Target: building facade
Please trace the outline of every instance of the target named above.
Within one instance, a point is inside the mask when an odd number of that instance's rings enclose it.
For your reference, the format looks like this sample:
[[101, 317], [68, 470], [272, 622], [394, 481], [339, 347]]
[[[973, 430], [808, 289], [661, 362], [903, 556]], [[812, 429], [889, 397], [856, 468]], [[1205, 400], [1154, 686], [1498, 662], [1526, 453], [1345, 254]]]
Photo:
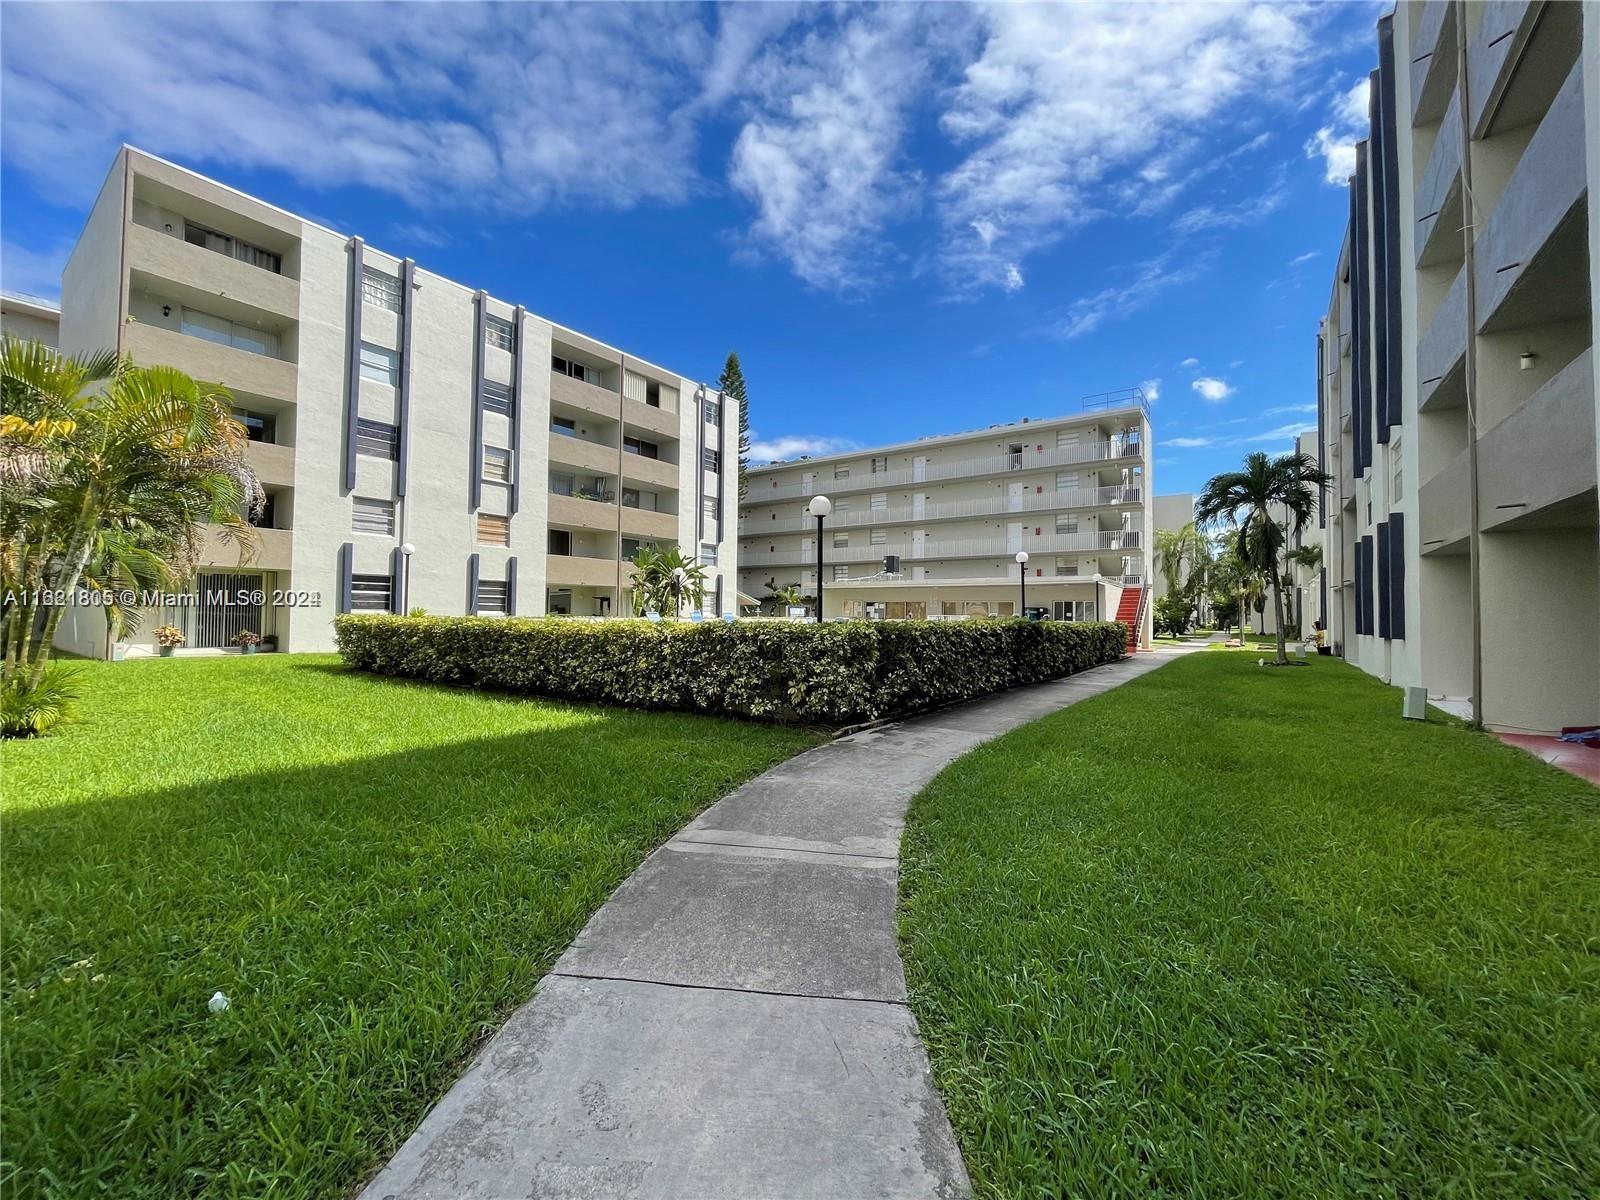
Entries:
[[[1142, 595], [1152, 534], [1150, 417], [1142, 394], [1135, 390], [1085, 402], [1085, 410], [1073, 416], [1017, 422], [850, 453], [774, 463], [748, 470], [748, 490], [740, 508], [739, 590], [759, 600], [790, 586], [813, 599], [819, 582], [817, 528], [808, 506], [818, 494], [828, 497], [833, 509], [823, 523], [821, 553], [823, 613], [826, 618], [949, 618], [1016, 615], [1024, 605], [1067, 620], [1114, 619], [1128, 591], [1147, 642], [1151, 617]], [[1017, 552], [1029, 554], [1025, 567], [1016, 563]]]
[[1334, 481], [1322, 514], [1326, 608], [1332, 643], [1347, 660], [1396, 685], [1416, 686], [1496, 730], [1542, 733], [1600, 721], [1600, 523], [1595, 450], [1600, 398], [1596, 288], [1600, 267], [1600, 13], [1584, 4], [1406, 2], [1378, 23], [1379, 68], [1371, 74], [1370, 135], [1358, 145], [1346, 235], [1317, 345], [1320, 453]]
[[708, 566], [707, 612], [734, 611], [737, 419], [715, 390], [493, 297], [127, 146], [118, 155], [63, 273], [60, 347], [69, 353], [113, 347], [140, 363], [164, 363], [228, 388], [251, 438], [250, 459], [269, 497], [249, 557], [216, 539], [207, 551], [192, 601], [152, 608], [126, 645], [110, 645], [102, 613], [81, 605], [62, 623], [68, 648], [99, 655], [146, 652], [153, 626], [167, 621], [185, 630], [188, 648], [224, 648], [239, 629], [251, 628], [287, 651], [331, 649], [333, 614], [346, 611], [622, 615], [630, 608], [630, 559], [641, 544], [676, 545]]
[[26, 341], [37, 341], [56, 348], [59, 338], [60, 310], [58, 305], [36, 297], [0, 293], [0, 336], [7, 336]]

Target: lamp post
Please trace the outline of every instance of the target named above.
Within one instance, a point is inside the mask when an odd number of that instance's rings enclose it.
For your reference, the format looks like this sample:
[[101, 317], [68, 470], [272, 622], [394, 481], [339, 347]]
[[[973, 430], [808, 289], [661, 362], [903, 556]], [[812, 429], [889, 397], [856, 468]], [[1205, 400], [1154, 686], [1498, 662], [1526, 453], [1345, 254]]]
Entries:
[[1029, 554], [1025, 551], [1018, 551], [1015, 556], [1015, 560], [1019, 566], [1019, 616], [1026, 618], [1026, 565], [1029, 560]]
[[817, 560], [817, 623], [823, 623], [823, 575], [824, 567], [823, 528], [824, 518], [831, 514], [831, 500], [824, 495], [817, 495], [811, 500], [808, 510], [815, 518], [817, 531], [816, 536]]
[[403, 558], [402, 581], [402, 600], [403, 612], [409, 612], [410, 608], [409, 578], [411, 560], [417, 548], [411, 542], [404, 542], [400, 548]]

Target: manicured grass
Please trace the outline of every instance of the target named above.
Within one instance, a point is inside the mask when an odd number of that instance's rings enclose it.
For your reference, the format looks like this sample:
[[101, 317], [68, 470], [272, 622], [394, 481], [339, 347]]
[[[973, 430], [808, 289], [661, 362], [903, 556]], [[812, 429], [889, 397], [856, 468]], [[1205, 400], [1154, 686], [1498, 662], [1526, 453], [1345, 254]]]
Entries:
[[903, 850], [901, 932], [914, 1008], [980, 1196], [1591, 1197], [1600, 1192], [1600, 791], [1455, 722], [1403, 723], [1398, 694], [1342, 663], [1314, 659], [1306, 670], [1262, 670], [1247, 656], [1203, 652], [1004, 737], [950, 766], [914, 803]]
[[[263, 656], [86, 665], [85, 723], [58, 737], [3, 746], [3, 1159], [0, 1192], [20, 1196], [341, 1196], [405, 1136], [460, 1069], [465, 1055], [523, 999], [596, 907], [654, 846], [722, 792], [815, 740], [804, 731], [673, 714], [626, 712], [449, 690], [348, 673], [330, 657]], [[206, 1001], [221, 989], [233, 1006], [212, 1016]]]

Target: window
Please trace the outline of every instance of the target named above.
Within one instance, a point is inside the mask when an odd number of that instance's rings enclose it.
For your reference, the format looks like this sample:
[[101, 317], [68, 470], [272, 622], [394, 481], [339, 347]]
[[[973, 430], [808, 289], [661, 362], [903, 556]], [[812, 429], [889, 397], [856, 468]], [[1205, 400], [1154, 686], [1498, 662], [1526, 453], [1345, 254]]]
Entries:
[[565, 375], [594, 385], [599, 386], [601, 381], [600, 373], [595, 369], [586, 365], [560, 356], [552, 355], [552, 371], [557, 374]]
[[844, 480], [849, 478], [850, 472], [847, 467], [835, 467], [833, 474], [834, 480]]
[[877, 493], [870, 496], [869, 506], [871, 511], [885, 511], [888, 506], [886, 493]]
[[720, 472], [720, 451], [706, 447], [702, 452], [702, 466], [705, 471], [716, 473]]
[[505, 580], [488, 580], [480, 579], [478, 583], [477, 598], [477, 613], [482, 614], [493, 614], [506, 615], [510, 612], [509, 601], [510, 593], [509, 582]]
[[476, 541], [480, 544], [508, 547], [510, 543], [509, 530], [510, 520], [508, 516], [485, 513], [479, 513], [477, 517]]
[[233, 409], [232, 417], [244, 427], [248, 440], [258, 442], [271, 443], [275, 441], [275, 417], [270, 414], [256, 413], [241, 409]]
[[659, 459], [659, 444], [633, 436], [625, 436], [623, 446], [624, 452], [651, 459]]
[[1055, 561], [1055, 575], [1060, 576], [1076, 576], [1078, 572], [1078, 565], [1076, 559], [1059, 557]]
[[833, 503], [834, 513], [836, 517], [841, 517], [850, 511], [850, 504], [849, 500], [840, 500]]
[[871, 460], [871, 473], [877, 473], [886, 472], [888, 469], [888, 455], [882, 455], [880, 456], [873, 456]]
[[547, 536], [547, 548], [549, 554], [559, 556], [570, 556], [572, 552], [571, 547], [571, 535], [570, 531], [559, 529], [549, 529]]
[[371, 267], [364, 267], [362, 280], [363, 302], [396, 313], [401, 312], [401, 279]]
[[399, 374], [399, 357], [396, 351], [364, 342], [360, 346], [360, 373], [363, 378], [391, 386], [397, 385]]
[[565, 436], [573, 437], [577, 436], [575, 420], [570, 418], [551, 416], [551, 432]]
[[567, 473], [551, 472], [549, 476], [549, 492], [554, 495], [567, 496], [572, 496], [575, 488], [575, 477]]
[[485, 322], [485, 336], [487, 344], [508, 351], [513, 351], [515, 346], [515, 331], [511, 322], [497, 316], [487, 315]]
[[510, 483], [512, 472], [512, 457], [510, 449], [488, 446], [484, 446], [483, 477], [485, 481], [499, 483]]
[[705, 419], [706, 423], [716, 426], [720, 424], [720, 414], [721, 408], [720, 404], [716, 401], [708, 399], [705, 403], [704, 409]]
[[1058, 472], [1056, 478], [1056, 487], [1058, 491], [1064, 491], [1073, 490], [1079, 488], [1079, 474], [1075, 472]]
[[661, 385], [654, 381], [646, 381], [645, 394], [645, 402], [647, 406], [660, 408], [662, 404]]
[[272, 357], [278, 356], [279, 342], [277, 333], [257, 329], [185, 307], [180, 312], [180, 332], [218, 344]]
[[845, 564], [835, 564], [832, 569], [833, 575], [833, 580], [836, 582], [848, 580], [849, 576], [849, 566]]
[[278, 254], [191, 222], [185, 221], [185, 240], [189, 243], [236, 259], [247, 264], [276, 273], [281, 273], [281, 258]]
[[392, 604], [392, 578], [387, 575], [354, 574], [351, 578], [351, 611], [390, 611]]
[[715, 567], [718, 563], [718, 547], [713, 544], [702, 544], [699, 561], [702, 566]]
[[512, 415], [512, 394], [509, 385], [485, 379], [482, 384], [482, 402], [484, 411], [508, 416]]
[[354, 532], [392, 537], [395, 532], [396, 505], [390, 500], [361, 497], [354, 497], [352, 527]]
[[708, 525], [714, 525], [720, 520], [720, 498], [716, 496], [708, 496], [703, 499], [703, 515]]
[[1079, 443], [1079, 430], [1058, 430], [1056, 441], [1057, 448], [1062, 449], [1075, 446]]
[[848, 548], [849, 544], [849, 532], [834, 532], [832, 536], [833, 540], [832, 544], [834, 548]]
[[883, 529], [874, 529], [870, 531], [870, 545], [883, 545], [887, 543], [887, 531]]
[[1073, 534], [1078, 532], [1078, 519], [1077, 515], [1058, 514], [1055, 519], [1055, 530], [1057, 534]]
[[628, 538], [623, 538], [621, 542], [621, 558], [626, 561], [632, 561], [637, 555], [643, 544], [640, 539]]
[[398, 427], [392, 424], [361, 418], [356, 422], [356, 446], [358, 454], [392, 460], [398, 460]]

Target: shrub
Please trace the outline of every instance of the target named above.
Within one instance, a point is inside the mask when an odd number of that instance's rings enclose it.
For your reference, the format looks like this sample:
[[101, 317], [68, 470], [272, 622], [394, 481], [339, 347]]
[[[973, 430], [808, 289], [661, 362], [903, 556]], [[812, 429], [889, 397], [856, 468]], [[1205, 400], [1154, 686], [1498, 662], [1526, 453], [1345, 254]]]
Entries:
[[165, 647], [177, 647], [183, 645], [186, 639], [182, 631], [176, 627], [169, 624], [157, 627], [153, 632], [153, 636], [159, 645]]
[[1180, 637], [1188, 632], [1193, 610], [1193, 602], [1188, 596], [1180, 593], [1164, 596], [1155, 602], [1154, 618], [1157, 631]]
[[593, 622], [558, 619], [344, 615], [334, 621], [340, 654], [354, 668], [430, 681], [653, 709], [672, 709], [834, 725], [903, 715], [1019, 685], [1057, 678], [1125, 656], [1127, 628], [1119, 623], [1070, 623], [1021, 621], [793, 624], [772, 622], [706, 623]]
[[37, 684], [30, 687], [23, 678], [15, 678], [0, 691], [0, 738], [23, 738], [47, 735], [59, 726], [76, 720], [80, 693], [76, 680], [78, 669], [51, 665]]

